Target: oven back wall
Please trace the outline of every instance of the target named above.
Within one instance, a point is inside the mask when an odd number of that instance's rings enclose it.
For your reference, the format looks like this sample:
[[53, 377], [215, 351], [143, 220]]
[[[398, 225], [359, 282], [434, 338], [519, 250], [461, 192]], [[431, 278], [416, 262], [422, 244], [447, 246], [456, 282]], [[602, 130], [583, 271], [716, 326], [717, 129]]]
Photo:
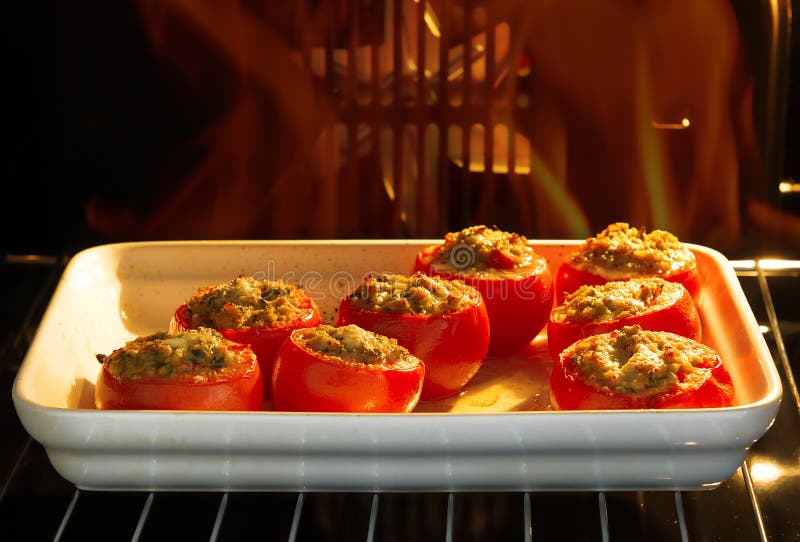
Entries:
[[[235, 3], [216, 11], [189, 2], [57, 3], [44, 7], [19, 7], [21, 25], [11, 31], [17, 80], [12, 115], [15, 137], [6, 177], [14, 181], [25, 219], [4, 216], [6, 244], [15, 250], [68, 251], [105, 241], [149, 239], [364, 237], [428, 237], [475, 222], [491, 222], [536, 237], [582, 237], [619, 218], [650, 227], [668, 227], [686, 240], [711, 245], [733, 256], [762, 249], [769, 237], [751, 227], [746, 209], [749, 198], [771, 200], [761, 149], [763, 32], [741, 22], [761, 17], [758, 6], [745, 2], [710, 1], [690, 14], [684, 35], [670, 25], [671, 3], [634, 10], [626, 3], [608, 0], [573, 14], [526, 11], [514, 2], [499, 2], [487, 11], [481, 2], [430, 2], [425, 13], [414, 2], [360, 2], [354, 10], [324, 2], [300, 2], [294, 10], [269, 2], [260, 7]], [[688, 65], [681, 57], [658, 59], [658, 50], [679, 51], [702, 35], [704, 52]], [[671, 102], [654, 90], [667, 84], [695, 89]], [[686, 83], [669, 75], [672, 64], [700, 78]], [[619, 46], [628, 51], [615, 72], [607, 61]], [[556, 48], [559, 30], [575, 46]], [[566, 80], [558, 65], [580, 76]], [[794, 251], [791, 240], [783, 240], [779, 250]]]

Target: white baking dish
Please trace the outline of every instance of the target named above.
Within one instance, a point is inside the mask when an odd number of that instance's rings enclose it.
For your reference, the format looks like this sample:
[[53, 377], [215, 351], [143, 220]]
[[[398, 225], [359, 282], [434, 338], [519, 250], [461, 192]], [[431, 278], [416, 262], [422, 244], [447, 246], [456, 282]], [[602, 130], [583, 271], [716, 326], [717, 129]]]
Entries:
[[[89, 489], [184, 490], [442, 491], [692, 489], [714, 487], [734, 474], [751, 446], [773, 422], [781, 396], [780, 381], [767, 347], [732, 269], [719, 252], [693, 245], [703, 281], [701, 314], [705, 341], [720, 352], [737, 386], [735, 407], [699, 410], [551, 412], [547, 386], [550, 365], [543, 333], [526, 353], [511, 359], [490, 359], [462, 397], [420, 405], [413, 415], [344, 414], [100, 411], [93, 408], [94, 382], [100, 369], [94, 354], [109, 353], [133, 337], [166, 328], [173, 310], [200, 285], [225, 281], [240, 273], [283, 278], [305, 286], [317, 299], [326, 321], [333, 321], [338, 301], [368, 272], [410, 272], [416, 252], [429, 241], [179, 242], [119, 244], [96, 247], [76, 255], [65, 271], [16, 380], [12, 395], [23, 425], [44, 446], [56, 470], [79, 487]], [[538, 241], [531, 244], [556, 267], [575, 241]]]

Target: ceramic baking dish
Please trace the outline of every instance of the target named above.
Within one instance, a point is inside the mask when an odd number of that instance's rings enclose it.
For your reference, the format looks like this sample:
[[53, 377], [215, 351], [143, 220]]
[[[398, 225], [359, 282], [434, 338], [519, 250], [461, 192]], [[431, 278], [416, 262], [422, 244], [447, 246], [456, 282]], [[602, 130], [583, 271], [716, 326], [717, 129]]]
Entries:
[[[118, 244], [94, 247], [76, 255], [67, 267], [20, 370], [12, 393], [17, 411], [28, 432], [44, 446], [53, 465], [65, 478], [84, 489], [159, 490], [441, 491], [698, 489], [714, 487], [734, 474], [750, 447], [774, 421], [782, 390], [771, 356], [733, 271], [722, 255], [708, 248], [693, 245], [703, 281], [701, 314], [705, 341], [721, 353], [737, 387], [734, 407], [698, 410], [557, 412], [550, 410], [548, 384], [550, 366], [544, 333], [525, 352], [511, 359], [489, 359], [464, 394], [447, 400], [421, 404], [415, 414], [310, 414], [267, 411], [254, 413], [131, 411], [98, 411], [93, 408], [94, 382], [100, 369], [94, 354], [109, 353], [133, 337], [165, 329], [175, 308], [200, 285], [225, 281], [239, 274], [281, 278], [303, 285], [316, 299], [326, 320], [332, 323], [339, 300], [368, 272], [410, 272], [416, 252], [431, 241], [170, 242]], [[531, 243], [555, 267], [577, 241], [536, 241]]]

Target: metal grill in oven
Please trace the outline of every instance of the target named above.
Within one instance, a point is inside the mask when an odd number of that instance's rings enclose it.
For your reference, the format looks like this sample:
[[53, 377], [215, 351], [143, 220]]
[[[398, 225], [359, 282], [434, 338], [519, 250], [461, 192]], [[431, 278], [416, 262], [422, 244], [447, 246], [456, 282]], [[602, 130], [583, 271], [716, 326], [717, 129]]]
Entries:
[[624, 540], [793, 540], [799, 530], [796, 456], [800, 446], [800, 398], [794, 377], [800, 352], [800, 316], [797, 312], [800, 263], [787, 261], [734, 261], [737, 275], [771, 348], [784, 384], [785, 396], [775, 426], [757, 443], [736, 475], [713, 491], [685, 492], [485, 493], [334, 493], [188, 493], [90, 492], [77, 490], [53, 471], [43, 449], [29, 438], [13, 413], [9, 392], [17, 369], [65, 262], [62, 258], [6, 255], [0, 270], [4, 285], [14, 284], [3, 313], [3, 383], [6, 398], [3, 409], [2, 488], [0, 492], [0, 523], [5, 540], [145, 540], [176, 536], [195, 540], [236, 540], [255, 535], [272, 540]]

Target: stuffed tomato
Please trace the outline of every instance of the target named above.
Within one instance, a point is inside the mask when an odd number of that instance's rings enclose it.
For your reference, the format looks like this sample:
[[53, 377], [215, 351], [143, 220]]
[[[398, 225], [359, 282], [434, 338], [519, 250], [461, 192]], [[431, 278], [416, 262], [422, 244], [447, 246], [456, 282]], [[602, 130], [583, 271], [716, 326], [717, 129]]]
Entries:
[[583, 285], [602, 284], [609, 281], [652, 276], [657, 276], [668, 281], [681, 283], [689, 292], [696, 304], [699, 300], [700, 282], [694, 253], [669, 232], [661, 230], [646, 231], [645, 229], [632, 227], [625, 223], [613, 223], [594, 237], [589, 238], [566, 258], [559, 268], [555, 280], [556, 302], [560, 304], [565, 294], [573, 292]]
[[555, 362], [551, 376], [551, 403], [555, 409], [566, 410], [707, 408], [731, 406], [735, 387], [717, 352], [702, 343], [672, 333], [642, 330], [640, 326], [629, 326], [609, 333], [587, 337], [567, 347]]
[[565, 302], [552, 310], [547, 326], [548, 346], [553, 359], [557, 359], [562, 350], [577, 340], [590, 336], [609, 332], [622, 327], [637, 324], [646, 330], [667, 331], [699, 341], [702, 336], [701, 322], [697, 310], [689, 293], [682, 284], [670, 282], [656, 277], [609, 282], [601, 285], [583, 285], [566, 297]]
[[411, 412], [420, 398], [425, 371], [423, 363], [394, 339], [365, 330], [355, 325], [336, 327], [328, 325], [293, 331], [280, 348], [276, 356], [272, 378], [273, 395], [276, 409], [284, 411], [333, 412]]
[[199, 410], [261, 410], [263, 401], [262, 375], [256, 357], [248, 347], [228, 340], [214, 330], [202, 328], [175, 334], [159, 333], [135, 339], [107, 356], [97, 356], [103, 365], [95, 387], [95, 402], [98, 409]]
[[276, 352], [291, 331], [295, 329], [315, 326], [321, 323], [320, 313], [315, 303], [303, 289], [281, 281], [259, 280], [252, 277], [240, 276], [230, 281], [217, 285], [202, 287], [174, 312], [169, 331], [175, 332], [203, 327], [216, 329], [229, 340], [249, 346], [255, 354], [265, 377], [264, 394], [270, 396], [271, 388], [269, 381]]
[[438, 398], [458, 392], [468, 383], [481, 367], [489, 348], [490, 326], [484, 301], [477, 290], [457, 280], [452, 281], [415, 272], [412, 276], [385, 274], [366, 276], [360, 287], [339, 303], [338, 325], [355, 324], [365, 329], [394, 338], [425, 364], [425, 378], [422, 393], [422, 399]]
[[545, 326], [552, 304], [552, 281], [547, 261], [533, 250], [524, 236], [484, 226], [474, 226], [458, 232], [446, 234], [444, 244], [428, 246], [417, 254], [414, 270], [449, 279], [459, 279], [478, 290], [484, 299], [490, 323], [490, 340], [489, 353], [494, 354], [509, 354], [524, 348]]

